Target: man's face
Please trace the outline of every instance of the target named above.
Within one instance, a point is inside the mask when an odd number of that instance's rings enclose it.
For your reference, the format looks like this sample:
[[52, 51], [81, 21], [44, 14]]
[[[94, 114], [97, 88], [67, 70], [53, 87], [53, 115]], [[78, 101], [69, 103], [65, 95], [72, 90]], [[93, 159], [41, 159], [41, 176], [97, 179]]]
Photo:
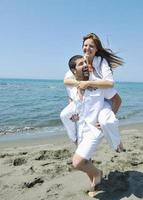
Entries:
[[84, 58], [80, 58], [76, 60], [75, 75], [77, 80], [84, 80], [86, 77], [86, 80], [88, 76], [89, 78], [88, 66], [87, 68], [86, 60], [85, 62]]

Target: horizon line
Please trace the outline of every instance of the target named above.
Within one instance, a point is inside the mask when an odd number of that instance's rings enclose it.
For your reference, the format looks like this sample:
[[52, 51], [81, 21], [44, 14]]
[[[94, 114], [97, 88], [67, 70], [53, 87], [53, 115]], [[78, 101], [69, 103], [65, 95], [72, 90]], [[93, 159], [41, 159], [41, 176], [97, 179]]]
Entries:
[[[45, 80], [58, 81], [63, 81], [63, 79], [59, 79], [47, 78], [26, 78], [22, 77], [24, 78], [20, 78], [14, 77], [16, 78], [10, 77], [0, 77], [0, 79], [8, 79], [15, 80], [13, 79], [18, 80]], [[143, 83], [143, 81], [137, 81], [123, 80], [116, 80], [115, 83], [118, 82], [125, 82], [138, 83]]]

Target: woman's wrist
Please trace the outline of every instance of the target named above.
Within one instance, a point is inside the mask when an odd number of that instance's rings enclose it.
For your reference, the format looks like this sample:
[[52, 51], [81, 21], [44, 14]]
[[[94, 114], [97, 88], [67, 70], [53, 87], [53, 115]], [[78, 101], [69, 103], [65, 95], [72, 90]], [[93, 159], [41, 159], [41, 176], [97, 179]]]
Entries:
[[80, 81], [77, 81], [76, 79], [75, 86], [75, 87], [79, 87]]
[[87, 81], [87, 87], [89, 88], [98, 89], [97, 85], [97, 81], [95, 80], [93, 81]]
[[86, 81], [87, 86], [88, 87], [86, 88], [91, 87], [90, 81]]

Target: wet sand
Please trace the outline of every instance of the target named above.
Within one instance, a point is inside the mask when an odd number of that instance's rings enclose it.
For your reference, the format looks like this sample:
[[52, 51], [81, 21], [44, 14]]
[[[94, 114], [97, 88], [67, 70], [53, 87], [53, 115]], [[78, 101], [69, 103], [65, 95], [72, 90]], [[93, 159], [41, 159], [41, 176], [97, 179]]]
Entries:
[[[86, 192], [89, 187], [89, 181], [87, 177], [84, 173], [74, 170], [68, 162], [75, 150], [74, 146], [67, 137], [63, 135], [64, 136], [56, 136], [44, 138], [24, 139], [13, 141], [6, 141], [0, 142], [0, 196], [2, 200], [47, 200], [87, 200], [91, 199]], [[102, 183], [94, 199], [107, 200], [115, 200], [126, 199], [130, 200], [143, 199], [143, 128], [143, 124], [136, 124], [132, 125], [128, 125], [120, 127], [122, 138], [126, 151], [121, 153], [117, 153], [111, 150], [105, 140], [99, 146], [93, 158], [94, 165], [103, 170], [103, 174], [104, 174]]]

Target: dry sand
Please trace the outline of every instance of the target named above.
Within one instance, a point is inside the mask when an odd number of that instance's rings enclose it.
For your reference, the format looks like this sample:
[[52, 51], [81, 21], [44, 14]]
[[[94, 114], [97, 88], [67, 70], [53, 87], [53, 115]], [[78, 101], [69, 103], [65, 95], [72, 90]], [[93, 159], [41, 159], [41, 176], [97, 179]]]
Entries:
[[[87, 177], [84, 173], [74, 170], [71, 165], [67, 164], [67, 162], [73, 153], [75, 149], [74, 145], [70, 142], [66, 136], [55, 136], [51, 138], [47, 138], [30, 140], [19, 140], [11, 142], [0, 142], [0, 199], [3, 200], [65, 200], [88, 200], [92, 198], [87, 195], [85, 191], [89, 188], [89, 181]], [[130, 200], [143, 199], [143, 124], [136, 124], [135, 125], [125, 126], [120, 128], [123, 142], [126, 149], [126, 152], [119, 153], [113, 152], [105, 141], [102, 142], [94, 156], [93, 159], [96, 166], [103, 170], [104, 176], [102, 184], [94, 199], [105, 200], [115, 200], [126, 199]]]

